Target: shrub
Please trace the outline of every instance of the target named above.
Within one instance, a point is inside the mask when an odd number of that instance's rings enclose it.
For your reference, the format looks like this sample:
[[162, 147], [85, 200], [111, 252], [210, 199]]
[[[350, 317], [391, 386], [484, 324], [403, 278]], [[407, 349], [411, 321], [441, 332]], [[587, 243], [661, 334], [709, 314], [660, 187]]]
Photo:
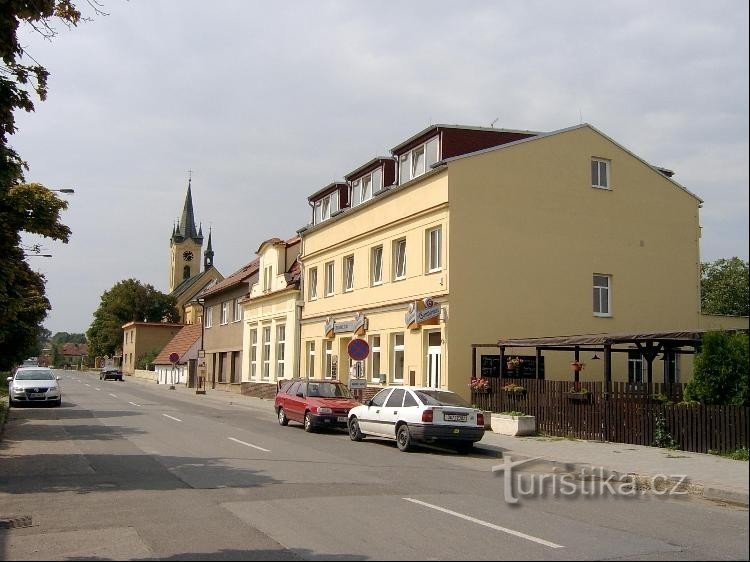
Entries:
[[694, 362], [694, 376], [685, 389], [685, 399], [698, 401], [708, 405], [748, 405], [748, 374], [749, 360], [748, 337], [746, 333], [708, 332], [704, 335], [701, 352], [696, 355]]

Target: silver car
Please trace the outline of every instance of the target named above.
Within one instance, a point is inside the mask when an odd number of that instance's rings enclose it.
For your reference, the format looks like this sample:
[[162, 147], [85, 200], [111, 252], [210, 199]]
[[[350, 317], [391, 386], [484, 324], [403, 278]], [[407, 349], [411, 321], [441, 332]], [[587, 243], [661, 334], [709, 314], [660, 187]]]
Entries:
[[21, 367], [16, 370], [14, 377], [8, 377], [9, 389], [9, 402], [11, 407], [23, 404], [40, 403], [47, 403], [56, 406], [61, 406], [62, 393], [59, 382], [60, 377], [55, 376], [51, 369], [44, 367]]

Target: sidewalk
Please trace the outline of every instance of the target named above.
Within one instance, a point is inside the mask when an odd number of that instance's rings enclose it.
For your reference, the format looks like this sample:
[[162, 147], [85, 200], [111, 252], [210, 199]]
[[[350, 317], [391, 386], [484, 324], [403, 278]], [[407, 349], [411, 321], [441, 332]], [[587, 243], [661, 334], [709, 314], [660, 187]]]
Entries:
[[[749, 498], [750, 463], [743, 461], [737, 461], [713, 455], [617, 443], [608, 443], [551, 437], [511, 437], [498, 434], [488, 430], [477, 446], [498, 449], [505, 455], [517, 459], [539, 457], [546, 467], [563, 472], [579, 473], [601, 468], [624, 475], [634, 475], [645, 478], [656, 476], [686, 476], [691, 485], [691, 492], [708, 499], [722, 501], [747, 507]], [[157, 385], [152, 381], [125, 377], [129, 383], [157, 386], [180, 397], [202, 400], [217, 406], [241, 407], [268, 412], [273, 417], [273, 405], [271, 401], [228, 392], [207, 390], [205, 395], [196, 395], [194, 390], [179, 384], [174, 391], [169, 391], [167, 385]]]

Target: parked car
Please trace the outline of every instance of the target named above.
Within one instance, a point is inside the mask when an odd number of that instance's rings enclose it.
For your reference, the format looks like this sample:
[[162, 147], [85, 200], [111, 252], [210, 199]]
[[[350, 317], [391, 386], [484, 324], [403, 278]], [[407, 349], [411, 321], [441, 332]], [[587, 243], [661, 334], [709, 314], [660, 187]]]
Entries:
[[121, 370], [115, 367], [104, 367], [100, 372], [100, 380], [105, 380], [112, 379], [116, 380], [123, 381], [123, 374]]
[[54, 406], [61, 406], [62, 392], [59, 382], [60, 377], [55, 376], [48, 367], [19, 367], [13, 377], [7, 377], [9, 392], [9, 406], [14, 407], [21, 404], [40, 403], [52, 404]]
[[305, 431], [311, 432], [320, 427], [347, 427], [347, 416], [350, 410], [361, 403], [352, 398], [347, 387], [339, 381], [325, 380], [291, 379], [280, 384], [275, 400], [275, 408], [279, 424], [285, 426], [291, 421], [303, 423]]
[[350, 410], [348, 418], [348, 427], [350, 438], [354, 441], [360, 441], [367, 436], [382, 437], [395, 440], [400, 451], [409, 451], [415, 442], [443, 442], [455, 448], [460, 452], [469, 452], [474, 443], [481, 440], [484, 434], [484, 413], [472, 407], [460, 396], [451, 391], [422, 387], [396, 387], [384, 389], [364, 404]]

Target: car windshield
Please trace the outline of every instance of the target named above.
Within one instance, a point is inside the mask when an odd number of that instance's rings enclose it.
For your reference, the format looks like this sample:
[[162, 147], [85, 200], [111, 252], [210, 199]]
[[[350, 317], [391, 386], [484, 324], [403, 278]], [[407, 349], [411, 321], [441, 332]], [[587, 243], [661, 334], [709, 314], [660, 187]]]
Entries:
[[351, 398], [347, 387], [340, 383], [316, 383], [308, 382], [307, 395], [309, 397], [336, 398]]
[[15, 376], [15, 380], [23, 381], [36, 380], [55, 380], [54, 375], [50, 372], [46, 370], [24, 370], [26, 371], [17, 372]]
[[419, 390], [415, 392], [418, 397], [425, 405], [438, 406], [458, 406], [471, 408], [471, 405], [460, 396], [452, 392], [437, 390]]

